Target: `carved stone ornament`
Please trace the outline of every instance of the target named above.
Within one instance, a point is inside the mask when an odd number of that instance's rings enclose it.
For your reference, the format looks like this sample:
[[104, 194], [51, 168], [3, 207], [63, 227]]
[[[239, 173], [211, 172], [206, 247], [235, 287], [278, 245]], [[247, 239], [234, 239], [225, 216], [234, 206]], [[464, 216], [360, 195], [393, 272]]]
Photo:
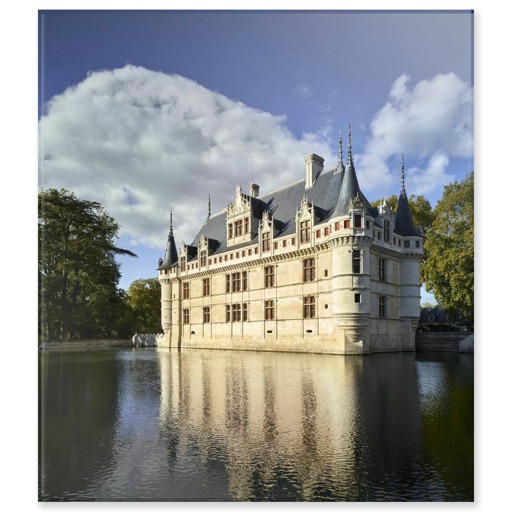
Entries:
[[250, 204], [251, 206], [250, 197], [242, 192], [241, 186], [238, 184], [236, 188], [234, 200], [228, 205], [227, 210], [228, 217], [233, 217], [240, 214], [250, 211]]

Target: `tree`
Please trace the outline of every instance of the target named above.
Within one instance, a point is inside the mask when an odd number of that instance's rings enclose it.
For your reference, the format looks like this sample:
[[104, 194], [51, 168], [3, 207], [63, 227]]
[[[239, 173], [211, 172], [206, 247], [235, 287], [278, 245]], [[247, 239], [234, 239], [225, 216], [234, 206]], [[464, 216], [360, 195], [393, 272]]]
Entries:
[[153, 333], [161, 331], [160, 302], [160, 285], [157, 278], [150, 278], [146, 279], [139, 279], [132, 282], [128, 289], [128, 302], [136, 316], [136, 332]]
[[118, 234], [119, 227], [115, 220], [107, 214], [99, 203], [80, 199], [68, 190], [48, 189], [39, 193], [39, 221], [38, 225], [39, 245], [38, 273], [39, 277], [40, 335], [44, 341], [53, 340], [67, 341], [71, 334], [77, 337], [115, 334], [116, 328], [116, 316], [123, 308], [123, 295], [117, 287], [120, 277], [119, 265], [115, 260], [116, 255], [136, 256], [133, 252], [116, 247], [114, 243]]
[[435, 219], [428, 231], [424, 246], [427, 257], [421, 268], [421, 276], [428, 292], [433, 292], [440, 306], [452, 314], [461, 313], [469, 323], [473, 322], [474, 314], [474, 172], [465, 177], [460, 183], [456, 182], [445, 186], [442, 198], [435, 207], [434, 212]]
[[[419, 228], [422, 228], [424, 232], [428, 230], [432, 224], [435, 216], [430, 202], [422, 195], [418, 195], [412, 194], [408, 199], [409, 204], [415, 225]], [[396, 212], [398, 202], [398, 198], [395, 194], [387, 198], [387, 201], [392, 210]], [[372, 206], [378, 206], [382, 201], [383, 199], [372, 202]]]

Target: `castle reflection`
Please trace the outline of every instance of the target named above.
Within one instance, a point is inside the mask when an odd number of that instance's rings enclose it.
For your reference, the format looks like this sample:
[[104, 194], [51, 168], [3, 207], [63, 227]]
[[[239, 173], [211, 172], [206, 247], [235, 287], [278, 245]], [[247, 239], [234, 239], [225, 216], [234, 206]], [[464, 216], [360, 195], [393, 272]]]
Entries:
[[[418, 457], [422, 457], [420, 412], [416, 371], [410, 354], [392, 354], [375, 358], [225, 351], [186, 351], [162, 350], [158, 352], [161, 372], [161, 390], [160, 427], [166, 439], [170, 473], [178, 460], [198, 454], [204, 471], [224, 472], [230, 498], [236, 500], [343, 500], [388, 499], [374, 494], [385, 479], [395, 479], [393, 488], [406, 488], [418, 465]], [[191, 485], [190, 500], [194, 500], [194, 489]]]

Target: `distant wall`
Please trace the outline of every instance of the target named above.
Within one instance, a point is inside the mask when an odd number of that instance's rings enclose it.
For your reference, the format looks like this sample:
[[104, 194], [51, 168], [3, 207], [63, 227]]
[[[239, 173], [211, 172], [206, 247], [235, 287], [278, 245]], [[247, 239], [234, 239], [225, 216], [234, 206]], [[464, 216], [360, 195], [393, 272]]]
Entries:
[[459, 345], [462, 340], [468, 337], [471, 334], [466, 332], [461, 333], [455, 332], [418, 332], [416, 335], [416, 349], [418, 352], [433, 351], [450, 351], [459, 352]]

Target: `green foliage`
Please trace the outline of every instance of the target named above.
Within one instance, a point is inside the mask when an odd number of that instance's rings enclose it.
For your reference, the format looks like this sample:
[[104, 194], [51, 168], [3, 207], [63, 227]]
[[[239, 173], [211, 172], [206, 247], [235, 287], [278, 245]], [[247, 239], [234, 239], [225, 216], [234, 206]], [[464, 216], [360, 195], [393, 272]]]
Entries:
[[428, 292], [434, 293], [439, 305], [452, 314], [461, 313], [468, 322], [472, 322], [474, 317], [474, 174], [470, 173], [464, 180], [445, 186], [443, 196], [436, 206], [434, 213], [435, 219], [428, 231], [424, 247], [427, 257], [421, 268], [421, 276]]
[[[39, 279], [40, 335], [43, 341], [66, 340], [70, 337], [119, 336], [122, 329], [127, 330], [131, 313], [123, 291], [117, 288], [120, 277], [119, 264], [114, 260], [117, 254], [137, 256], [130, 251], [114, 246], [119, 227], [115, 220], [107, 214], [100, 203], [78, 199], [72, 191], [51, 189], [39, 193], [39, 221], [38, 225], [39, 247], [38, 270]], [[122, 318], [127, 322], [124, 327], [119, 323]]]
[[[434, 214], [430, 202], [422, 195], [419, 196], [412, 194], [408, 199], [409, 204], [413, 218], [416, 227], [421, 228], [425, 231], [429, 229], [434, 219]], [[393, 211], [396, 212], [398, 202], [398, 198], [395, 194], [387, 198], [387, 202]], [[378, 200], [371, 203], [375, 207], [379, 205], [383, 200]]]
[[161, 331], [160, 295], [161, 297], [160, 285], [157, 278], [150, 278], [148, 279], [139, 279], [132, 282], [128, 289], [128, 302], [134, 312], [136, 320], [135, 332], [142, 333], [157, 333]]

